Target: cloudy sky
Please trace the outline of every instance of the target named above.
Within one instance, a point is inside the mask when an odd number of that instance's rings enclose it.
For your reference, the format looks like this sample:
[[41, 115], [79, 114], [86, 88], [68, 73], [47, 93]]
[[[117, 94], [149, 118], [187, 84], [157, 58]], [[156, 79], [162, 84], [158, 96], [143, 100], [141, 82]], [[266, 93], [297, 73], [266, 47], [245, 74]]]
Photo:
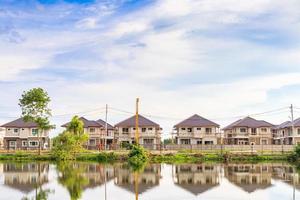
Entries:
[[[106, 102], [109, 106], [109, 122], [113, 124], [130, 116], [134, 110], [136, 97], [140, 97], [140, 112], [163, 126], [165, 136], [171, 132], [171, 127], [180, 120], [197, 113], [218, 123], [224, 125], [244, 116], [251, 115], [258, 119], [264, 119], [276, 124], [289, 119], [288, 106], [292, 103], [300, 108], [300, 0], [253, 0], [249, 1], [233, 0], [87, 0], [42, 0], [38, 1], [0, 0], [0, 124], [4, 123], [20, 116], [18, 100], [23, 91], [35, 87], [41, 87], [47, 90], [52, 99], [51, 107], [53, 111], [52, 121], [59, 126], [77, 113], [91, 119], [104, 118], [104, 109]], [[295, 109], [295, 118], [300, 114], [299, 109]], [[57, 134], [61, 129], [53, 130], [53, 135]], [[252, 115], [266, 111], [273, 111], [264, 114]]]

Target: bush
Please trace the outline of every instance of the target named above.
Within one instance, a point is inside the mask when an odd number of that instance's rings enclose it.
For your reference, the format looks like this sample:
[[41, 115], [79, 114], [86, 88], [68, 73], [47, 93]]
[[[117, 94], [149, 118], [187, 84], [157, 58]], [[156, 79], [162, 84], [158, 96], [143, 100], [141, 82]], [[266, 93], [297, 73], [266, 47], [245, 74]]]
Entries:
[[141, 146], [139, 145], [131, 145], [131, 149], [128, 156], [128, 162], [131, 168], [135, 171], [141, 171], [143, 169], [147, 162], [149, 158], [148, 152]]

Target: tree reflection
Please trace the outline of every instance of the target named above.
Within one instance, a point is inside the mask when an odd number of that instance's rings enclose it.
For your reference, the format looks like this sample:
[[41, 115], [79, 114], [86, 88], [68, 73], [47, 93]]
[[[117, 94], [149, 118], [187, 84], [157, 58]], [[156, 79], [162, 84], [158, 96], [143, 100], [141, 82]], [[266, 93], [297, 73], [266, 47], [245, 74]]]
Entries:
[[58, 182], [64, 186], [65, 187], [66, 187], [69, 193], [71, 200], [76, 200], [81, 198], [84, 187], [88, 185], [89, 182], [87, 178], [83, 176], [83, 172], [86, 170], [86, 166], [81, 165], [77, 163], [69, 162], [60, 162], [62, 163], [58, 163], [57, 167], [59, 172]]

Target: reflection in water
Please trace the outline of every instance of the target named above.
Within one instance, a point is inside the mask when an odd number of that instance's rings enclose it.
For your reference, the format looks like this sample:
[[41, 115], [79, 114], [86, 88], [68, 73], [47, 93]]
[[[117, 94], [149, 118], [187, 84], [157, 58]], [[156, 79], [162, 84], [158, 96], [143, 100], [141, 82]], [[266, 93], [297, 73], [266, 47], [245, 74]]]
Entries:
[[177, 185], [194, 194], [195, 195], [197, 195], [206, 191], [218, 185], [219, 185], [219, 172], [220, 168], [218, 166], [211, 164], [183, 164], [181, 165], [175, 166], [175, 177], [174, 181]]
[[[148, 194], [160, 197], [155, 191], [167, 183], [167, 186], [173, 193], [185, 191], [185, 195], [191, 194], [196, 196], [208, 194], [210, 190], [222, 188], [225, 184], [228, 188], [231, 185], [239, 186], [245, 194], [254, 193], [258, 190], [267, 190], [273, 187], [278, 187], [278, 181], [291, 189], [287, 193], [292, 194], [291, 188], [295, 188], [295, 192], [300, 191], [300, 175], [296, 173], [295, 168], [285, 163], [240, 164], [233, 163], [225, 164], [211, 164], [207, 163], [199, 164], [188, 164], [172, 165], [150, 164], [145, 167], [143, 171], [138, 172], [134, 172], [125, 164], [104, 165], [97, 163], [90, 163], [68, 162], [60, 163], [55, 166], [45, 162], [38, 163], [8, 163], [0, 164], [0, 180], [2, 184], [11, 189], [19, 191], [23, 195], [16, 198], [7, 198], [1, 193], [3, 187], [0, 183], [0, 198], [10, 200], [15, 199], [32, 200], [61, 199], [67, 199], [66, 194], [71, 200], [84, 199], [119, 199], [118, 194], [110, 192], [112, 188], [122, 194], [128, 193], [132, 196], [124, 199], [130, 199], [135, 194], [137, 200], [140, 195]], [[64, 187], [68, 192], [63, 193], [58, 187]], [[89, 196], [84, 195], [86, 190], [93, 193]], [[55, 195], [54, 191], [61, 193]], [[228, 200], [222, 196], [222, 200]], [[229, 180], [224, 183], [223, 179]], [[178, 190], [178, 187], [185, 190]], [[62, 194], [65, 198], [60, 198]], [[176, 197], [172, 199], [180, 199]], [[160, 185], [161, 181], [164, 184]]]
[[229, 164], [225, 166], [225, 176], [228, 180], [241, 188], [245, 191], [249, 193], [251, 193], [258, 189], [265, 189], [271, 186], [271, 171], [272, 169], [270, 164]]
[[27, 164], [19, 163], [5, 163], [1, 165], [3, 165], [4, 183], [5, 185], [10, 187], [21, 191], [24, 193], [29, 193], [34, 190], [35, 190], [37, 186], [41, 186], [49, 181], [48, 180], [49, 164], [47, 163], [25, 163]]
[[137, 174], [134, 172], [130, 170], [128, 166], [123, 164], [119, 164], [116, 168], [115, 175], [115, 181], [114, 183], [118, 186], [133, 193], [137, 192], [136, 191], [135, 183], [138, 183], [138, 194], [140, 194], [150, 189], [159, 185], [159, 181], [161, 177], [161, 165], [159, 164], [150, 164], [144, 168], [143, 172], [141, 172]]

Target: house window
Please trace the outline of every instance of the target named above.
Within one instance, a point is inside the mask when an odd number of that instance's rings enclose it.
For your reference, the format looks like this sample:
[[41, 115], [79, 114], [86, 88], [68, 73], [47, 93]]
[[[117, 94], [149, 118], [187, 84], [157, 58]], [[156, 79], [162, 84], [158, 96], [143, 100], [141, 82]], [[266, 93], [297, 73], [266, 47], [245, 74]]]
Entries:
[[22, 141], [22, 147], [27, 147], [27, 141]]
[[246, 128], [240, 128], [240, 132], [243, 133], [245, 133], [246, 132]]
[[122, 128], [122, 132], [125, 134], [128, 134], [129, 130], [128, 128]]
[[15, 147], [16, 145], [16, 141], [9, 141], [9, 146], [11, 147]]
[[205, 141], [205, 143], [203, 144], [208, 145], [212, 145], [213, 143], [213, 141]]
[[29, 147], [38, 147], [39, 146], [39, 142], [37, 141], [29, 141]]
[[297, 129], [297, 132], [299, 136], [300, 134], [300, 129]]
[[190, 139], [181, 139], [181, 144], [190, 144]]
[[32, 129], [32, 135], [34, 136], [38, 135], [38, 129]]
[[134, 126], [133, 130], [135, 131], [136, 129]]
[[154, 129], [152, 128], [148, 128], [149, 131], [152, 131]]
[[199, 140], [197, 142], [198, 145], [202, 144], [202, 142], [203, 141]]
[[90, 133], [94, 133], [95, 132], [95, 128], [90, 128], [89, 131]]
[[267, 132], [267, 128], [261, 128], [262, 133], [263, 132]]
[[142, 132], [146, 132], [146, 128], [142, 128]]
[[202, 129], [199, 127], [196, 129], [200, 131]]
[[264, 139], [261, 141], [263, 145], [267, 145], [267, 140]]
[[188, 133], [192, 132], [192, 128], [187, 128], [187, 132], [190, 132]]
[[18, 133], [19, 131], [19, 129], [14, 129], [14, 133]]
[[212, 128], [206, 128], [205, 131], [207, 133], [212, 133]]
[[251, 134], [254, 135], [256, 134], [256, 128], [251, 128]]
[[89, 145], [94, 146], [96, 145], [96, 143], [95, 139], [90, 139], [89, 141]]

